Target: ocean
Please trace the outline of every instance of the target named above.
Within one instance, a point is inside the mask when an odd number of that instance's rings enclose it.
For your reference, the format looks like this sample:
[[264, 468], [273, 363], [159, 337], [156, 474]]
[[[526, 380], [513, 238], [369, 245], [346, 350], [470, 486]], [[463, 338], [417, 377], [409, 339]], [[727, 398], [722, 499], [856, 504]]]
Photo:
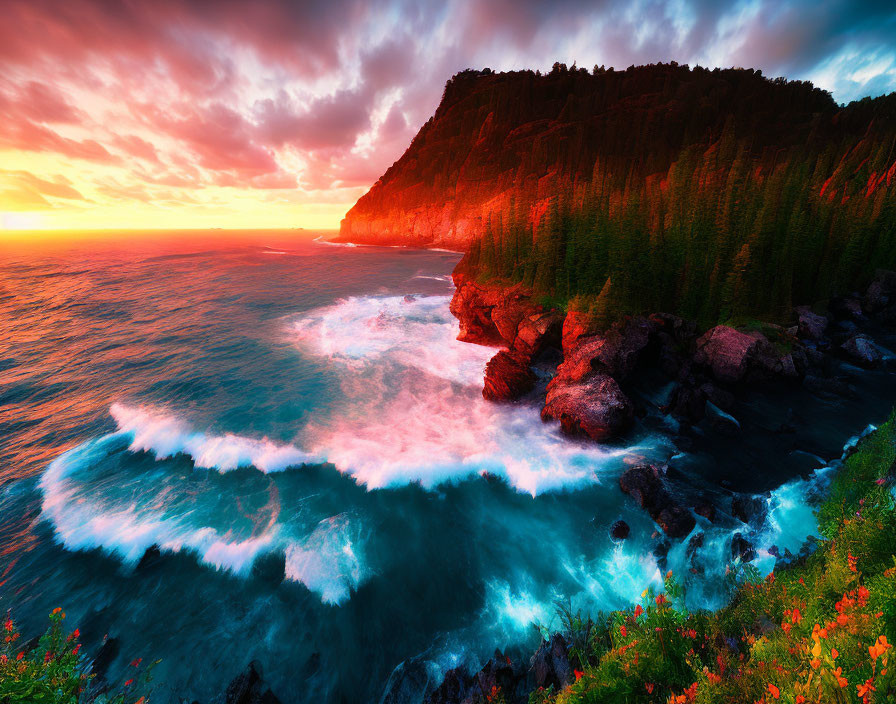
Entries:
[[[676, 448], [674, 422], [649, 412], [624, 444], [602, 446], [571, 441], [540, 419], [536, 405], [494, 405], [481, 399], [483, 367], [495, 350], [456, 341], [457, 323], [448, 310], [456, 252], [329, 244], [331, 233], [291, 232], [126, 233], [0, 242], [0, 611], [10, 610], [26, 635], [41, 632], [53, 607], [62, 606], [92, 653], [108, 634], [121, 645], [109, 679], [125, 679], [131, 659], [161, 660], [155, 671], [156, 701], [209, 701], [253, 660], [260, 662], [267, 682], [284, 702], [378, 702], [388, 683], [411, 671], [422, 688], [458, 664], [478, 665], [498, 648], [534, 649], [542, 629], [558, 626], [557, 603], [594, 611], [630, 605], [670, 567], [687, 583], [689, 603], [706, 608], [724, 603], [731, 536], [746, 527], [699, 520], [705, 539], [699, 555], [688, 554], [685, 541], [673, 544], [663, 560], [655, 524], [617, 489], [620, 472], [637, 461], [671, 461], [696, 480], [715, 471], [765, 493], [771, 514], [756, 538], [759, 572], [769, 572], [776, 561], [766, 546], [796, 551], [815, 527], [811, 501], [843, 442], [887, 411], [893, 383], [863, 372], [863, 399], [852, 406], [796, 398], [787, 408], [810, 418], [804, 435], [707, 439], [687, 454]], [[786, 412], [784, 400], [764, 397], [745, 407], [743, 421]], [[632, 526], [629, 540], [614, 543], [607, 528], [620, 517]], [[771, 455], [788, 458], [780, 472], [744, 469], [771, 466]]]

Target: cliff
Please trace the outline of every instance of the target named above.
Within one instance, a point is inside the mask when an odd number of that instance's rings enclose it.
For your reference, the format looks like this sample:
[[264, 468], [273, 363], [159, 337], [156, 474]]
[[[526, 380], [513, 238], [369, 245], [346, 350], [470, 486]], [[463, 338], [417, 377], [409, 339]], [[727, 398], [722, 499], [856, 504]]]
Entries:
[[547, 76], [529, 71], [502, 73], [466, 71], [449, 80], [440, 106], [403, 155], [344, 217], [340, 238], [357, 242], [455, 248], [468, 252], [461, 269], [472, 277], [516, 283], [562, 302], [581, 297], [610, 316], [664, 310], [708, 324], [740, 316], [782, 321], [795, 304], [812, 303], [868, 284], [876, 268], [896, 265], [896, 94], [838, 107], [828, 94], [805, 82], [769, 80], [754, 70], [694, 70], [674, 64], [632, 67], [624, 71], [568, 69], [560, 64]]

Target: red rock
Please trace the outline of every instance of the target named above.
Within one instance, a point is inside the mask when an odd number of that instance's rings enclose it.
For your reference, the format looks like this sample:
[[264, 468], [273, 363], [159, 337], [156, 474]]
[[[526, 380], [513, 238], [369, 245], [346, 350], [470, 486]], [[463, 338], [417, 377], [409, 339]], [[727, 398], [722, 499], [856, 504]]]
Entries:
[[606, 373], [618, 380], [624, 380], [634, 368], [649, 343], [651, 333], [655, 330], [655, 324], [645, 318], [633, 318], [615, 324], [603, 333], [589, 337], [581, 336], [564, 346], [564, 361], [558, 369], [558, 376], [569, 382], [583, 381], [593, 373]]
[[597, 334], [599, 330], [598, 324], [596, 318], [590, 314], [585, 312], [570, 310], [565, 317], [562, 327], [562, 349], [565, 356], [571, 352], [578, 344], [581, 338], [590, 337]]
[[484, 381], [483, 397], [492, 401], [510, 401], [518, 399], [533, 389], [537, 378], [528, 365], [528, 358], [522, 355], [502, 350], [495, 355], [486, 365]]
[[575, 436], [583, 435], [597, 441], [606, 441], [622, 435], [631, 427], [634, 417], [632, 404], [613, 378], [605, 374], [597, 374], [583, 383], [566, 383], [558, 378], [549, 383], [545, 406], [540, 414], [543, 420], [560, 420], [562, 430], [567, 434]]
[[565, 315], [557, 311], [549, 312], [535, 313], [523, 318], [519, 324], [516, 337], [513, 343], [514, 349], [533, 357], [549, 346], [559, 346], [561, 338], [561, 331]]
[[719, 325], [711, 329], [698, 340], [695, 361], [708, 366], [718, 381], [735, 384], [743, 379], [749, 367], [752, 358], [760, 344], [760, 339], [723, 325]]

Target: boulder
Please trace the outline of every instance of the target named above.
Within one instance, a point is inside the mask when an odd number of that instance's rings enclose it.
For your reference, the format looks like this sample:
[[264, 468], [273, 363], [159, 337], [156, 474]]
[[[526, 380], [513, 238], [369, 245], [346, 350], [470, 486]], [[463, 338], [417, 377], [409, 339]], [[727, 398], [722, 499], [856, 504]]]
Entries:
[[580, 381], [595, 373], [606, 373], [621, 381], [629, 375], [636, 365], [649, 342], [651, 335], [657, 326], [646, 318], [632, 318], [613, 325], [602, 333], [588, 337], [580, 337], [573, 343], [564, 343], [564, 361], [558, 369], [558, 375], [569, 381]]
[[543, 641], [537, 652], [532, 656], [530, 671], [533, 676], [535, 688], [547, 688], [553, 686], [555, 691], [561, 691], [573, 681], [573, 671], [568, 658], [568, 647], [563, 635], [556, 633], [547, 641]]
[[878, 364], [883, 359], [880, 351], [872, 339], [863, 334], [853, 336], [840, 346], [841, 348], [852, 361], [864, 367], [872, 367]]
[[491, 401], [510, 401], [518, 399], [533, 389], [536, 381], [536, 376], [528, 365], [528, 359], [519, 354], [501, 350], [486, 365], [484, 380], [484, 385], [482, 393], [484, 398]]
[[879, 313], [892, 306], [896, 301], [896, 272], [885, 270], [878, 270], [874, 279], [868, 287], [862, 299], [862, 307], [866, 313], [873, 314]]
[[430, 694], [425, 701], [429, 704], [459, 704], [464, 701], [471, 687], [473, 678], [467, 674], [463, 667], [458, 667], [448, 671], [440, 685], [434, 690]]
[[760, 339], [724, 325], [719, 325], [706, 332], [697, 342], [695, 361], [708, 367], [718, 381], [726, 383], [736, 383], [742, 380], [747, 372], [751, 361], [761, 343]]
[[589, 313], [580, 311], [569, 310], [563, 322], [561, 335], [562, 347], [565, 356], [578, 345], [580, 339], [593, 336], [598, 333], [600, 329], [598, 321], [596, 317]]
[[731, 546], [731, 554], [733, 559], [740, 559], [741, 562], [751, 562], [755, 557], [755, 551], [752, 543], [748, 540], [740, 533], [735, 533], [732, 539]]
[[617, 520], [612, 525], [610, 529], [610, 535], [615, 540], [623, 540], [627, 539], [630, 533], [630, 526], [623, 520]]
[[707, 398], [702, 388], [698, 388], [693, 385], [693, 380], [686, 379], [676, 385], [673, 389], [668, 404], [664, 409], [673, 415], [676, 419], [693, 424], [700, 422], [704, 417]]
[[633, 405], [613, 378], [605, 374], [597, 374], [583, 383], [566, 383], [558, 377], [549, 384], [545, 404], [541, 414], [542, 420], [560, 420], [562, 431], [569, 435], [583, 435], [600, 442], [621, 436], [631, 427], [634, 418]]
[[798, 316], [797, 335], [801, 338], [816, 341], [823, 340], [829, 322], [826, 316], [815, 313], [807, 306], [803, 306], [795, 309]]
[[765, 519], [768, 509], [768, 503], [764, 497], [740, 494], [732, 497], [731, 510], [731, 515], [744, 523], [756, 526], [760, 525]]
[[836, 297], [831, 300], [829, 304], [829, 308], [832, 313], [839, 318], [851, 320], [855, 321], [860, 320], [864, 317], [861, 303], [856, 297]]
[[252, 661], [248, 666], [245, 671], [233, 679], [228, 686], [222, 698], [218, 700], [224, 704], [281, 704], [279, 700], [264, 683], [258, 661]]
[[563, 314], [557, 311], [534, 313], [523, 318], [518, 325], [516, 336], [513, 342], [513, 348], [521, 353], [530, 357], [534, 357], [548, 347], [558, 347], [561, 343], [561, 331], [564, 318]]
[[619, 482], [622, 491], [632, 496], [660, 527], [667, 536], [674, 538], [682, 538], [689, 534], [696, 525], [696, 520], [690, 511], [675, 499], [667, 487], [663, 472], [655, 466], [643, 464], [627, 469], [620, 478]]

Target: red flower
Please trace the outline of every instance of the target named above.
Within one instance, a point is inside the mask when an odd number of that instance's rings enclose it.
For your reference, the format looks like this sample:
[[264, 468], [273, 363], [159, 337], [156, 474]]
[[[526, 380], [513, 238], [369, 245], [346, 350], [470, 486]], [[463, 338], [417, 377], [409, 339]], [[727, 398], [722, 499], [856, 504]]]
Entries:
[[125, 687], [130, 686], [133, 682], [134, 680], [132, 679], [128, 679], [124, 684]]
[[623, 637], [627, 637], [627, 629], [624, 625], [620, 627], [620, 632], [622, 636]]
[[7, 618], [4, 624], [5, 630], [8, 632], [12, 632], [14, 627], [12, 620], [9, 618]]
[[[130, 663], [130, 666], [135, 668], [139, 667], [140, 663], [142, 662], [142, 658], [138, 658], [136, 659]], [[509, 657], [508, 660], [509, 662]]]
[[648, 693], [649, 694], [653, 692], [654, 688], [654, 684], [652, 683], [645, 683], [645, 688]]
[[20, 652], [17, 656], [17, 661], [21, 661], [22, 660], [24, 656], [24, 652]]
[[81, 644], [79, 643], [73, 650], [73, 654], [76, 655], [77, 655], [81, 648]]
[[578, 681], [581, 679], [584, 674], [584, 672], [579, 670], [574, 670], [575, 680]]
[[641, 605], [639, 604], [635, 607], [634, 614], [634, 618], [637, 619], [644, 611]]
[[779, 688], [772, 684], [768, 684], [768, 690], [775, 700], [779, 699], [780, 695], [780, 691]]
[[656, 603], [658, 606], [662, 606], [664, 604], [668, 603], [668, 601], [664, 594], [660, 593], [655, 599]]

